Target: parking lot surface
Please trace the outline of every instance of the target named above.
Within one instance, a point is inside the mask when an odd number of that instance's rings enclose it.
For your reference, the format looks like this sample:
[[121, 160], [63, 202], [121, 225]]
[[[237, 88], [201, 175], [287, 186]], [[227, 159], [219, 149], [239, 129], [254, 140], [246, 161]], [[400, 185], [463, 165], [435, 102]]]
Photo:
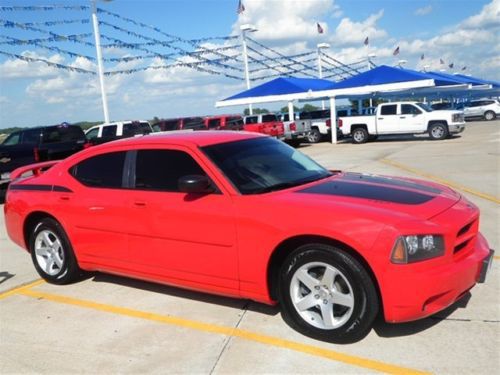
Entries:
[[485, 284], [478, 285], [461, 301], [434, 316], [420, 321], [402, 324], [389, 324], [379, 321], [369, 335], [360, 342], [347, 345], [336, 345], [307, 338], [294, 331], [282, 321], [278, 307], [272, 307], [248, 301], [225, 298], [96, 273], [75, 284], [64, 286], [56, 286], [41, 282], [32, 265], [29, 255], [10, 241], [5, 231], [3, 214], [0, 215], [0, 373], [231, 373], [378, 373], [495, 374], [500, 367], [500, 251], [500, 188], [500, 121], [467, 123], [466, 131], [459, 136], [442, 141], [431, 141], [425, 136], [381, 137], [377, 142], [355, 145], [345, 142], [335, 145], [324, 143], [301, 146], [301, 150], [325, 166], [334, 169], [430, 179], [451, 186], [465, 195], [481, 208], [481, 230], [497, 253]]

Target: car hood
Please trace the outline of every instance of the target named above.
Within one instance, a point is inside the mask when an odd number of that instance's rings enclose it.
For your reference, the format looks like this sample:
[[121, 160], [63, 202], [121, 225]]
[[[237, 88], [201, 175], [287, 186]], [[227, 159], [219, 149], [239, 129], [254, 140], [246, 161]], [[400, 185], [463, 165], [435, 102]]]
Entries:
[[460, 194], [445, 186], [429, 182], [413, 179], [354, 173], [340, 173], [332, 177], [288, 192], [296, 198], [299, 193], [302, 199], [327, 201], [347, 204], [391, 211], [395, 214], [402, 214], [414, 218], [429, 219], [448, 209], [460, 200]]

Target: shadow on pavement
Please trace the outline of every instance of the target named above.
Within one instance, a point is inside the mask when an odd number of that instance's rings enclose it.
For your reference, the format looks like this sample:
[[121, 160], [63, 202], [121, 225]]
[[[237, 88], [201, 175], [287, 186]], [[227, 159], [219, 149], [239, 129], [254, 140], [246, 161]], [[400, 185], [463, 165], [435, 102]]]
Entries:
[[[374, 330], [378, 336], [386, 338], [408, 336], [413, 335], [431, 328], [444, 320], [447, 320], [450, 315], [458, 309], [466, 307], [471, 297], [470, 292], [465, 294], [462, 298], [444, 310], [427, 318], [411, 322], [403, 323], [388, 323], [384, 321], [381, 316], [378, 317], [376, 322], [374, 325]], [[454, 319], [452, 320], [467, 321], [467, 319]]]
[[252, 302], [247, 300], [213, 295], [169, 286], [161, 284], [152, 283], [134, 279], [106, 274], [100, 273], [93, 273], [92, 281], [96, 282], [109, 283], [166, 295], [207, 303], [233, 308], [238, 309], [244, 309], [272, 316], [279, 314], [279, 308], [275, 306], [271, 306]]

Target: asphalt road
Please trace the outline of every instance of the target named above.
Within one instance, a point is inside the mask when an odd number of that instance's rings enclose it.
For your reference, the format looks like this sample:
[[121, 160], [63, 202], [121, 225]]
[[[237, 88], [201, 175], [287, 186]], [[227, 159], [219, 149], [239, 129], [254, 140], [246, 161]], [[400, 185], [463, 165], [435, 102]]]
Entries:
[[[500, 276], [498, 251], [486, 284], [476, 286], [467, 297], [435, 316], [416, 322], [395, 325], [377, 322], [373, 331], [362, 341], [347, 345], [336, 345], [313, 340], [300, 335], [283, 322], [278, 308], [247, 301], [218, 297], [96, 273], [73, 285], [55, 286], [40, 282], [28, 254], [12, 243], [4, 232], [3, 213], [0, 217], [0, 373], [231, 373], [364, 373], [381, 372], [398, 373], [427, 372], [441, 374], [494, 374], [500, 367]], [[468, 123], [466, 131], [460, 136], [442, 141], [429, 141], [427, 137], [381, 137], [379, 141], [361, 145], [323, 143], [300, 147], [303, 151], [327, 167], [355, 171], [426, 178], [450, 185], [465, 195], [481, 208], [481, 230], [493, 248], [500, 249], [500, 191], [499, 187], [500, 121]]]

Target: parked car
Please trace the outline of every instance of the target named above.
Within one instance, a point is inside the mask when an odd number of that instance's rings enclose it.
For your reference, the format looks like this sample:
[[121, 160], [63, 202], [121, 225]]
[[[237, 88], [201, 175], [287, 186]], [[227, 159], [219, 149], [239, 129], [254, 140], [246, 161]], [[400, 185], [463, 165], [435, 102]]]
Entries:
[[311, 125], [309, 121], [300, 120], [298, 115], [294, 116], [296, 118], [291, 121], [288, 113], [282, 113], [278, 115], [279, 121], [283, 122], [284, 127], [285, 139], [286, 142], [293, 146], [297, 146], [303, 142], [307, 142], [309, 133], [311, 129]]
[[244, 116], [244, 130], [254, 132], [265, 134], [283, 140], [285, 139], [284, 124], [278, 119], [277, 115], [270, 113], [265, 114], [260, 114], [254, 115]]
[[[330, 110], [316, 110], [314, 111], [302, 112], [299, 114], [299, 118], [310, 122], [310, 127], [311, 129], [307, 140], [311, 143], [317, 143], [326, 138], [331, 140], [331, 125]], [[337, 127], [337, 139], [341, 139], [343, 136], [341, 131]]]
[[207, 128], [205, 121], [203, 117], [179, 117], [181, 118], [163, 119], [153, 125], [152, 127], [155, 132], [163, 131], [184, 130], [206, 130]]
[[436, 140], [440, 140], [445, 138], [452, 134], [457, 134], [462, 132], [465, 128], [464, 114], [460, 111], [443, 111], [445, 110], [433, 111], [430, 107], [423, 103], [413, 102], [392, 102], [378, 105], [375, 115], [371, 116], [341, 117], [338, 121], [338, 125], [344, 135], [348, 135], [352, 136], [352, 142], [358, 144], [367, 142], [370, 138], [374, 138], [379, 135], [392, 134], [415, 134], [428, 133], [431, 139]]
[[213, 116], [209, 116], [204, 119], [205, 123], [205, 127], [208, 129], [221, 130], [243, 130], [244, 126], [243, 116], [239, 115], [215, 115]]
[[14, 171], [4, 209], [7, 232], [12, 240], [30, 253], [36, 270], [48, 283], [65, 284], [78, 279], [82, 270], [106, 272], [239, 298], [245, 298], [273, 305], [279, 303], [285, 320], [296, 330], [315, 338], [336, 342], [352, 342], [366, 336], [378, 314], [389, 322], [405, 322], [433, 315], [457, 301], [477, 283], [484, 282], [494, 254], [479, 231], [479, 209], [465, 197], [445, 186], [408, 178], [387, 177], [327, 170], [285, 143], [256, 133], [207, 131], [163, 134], [134, 138], [87, 149], [63, 161], [32, 165]]
[[463, 109], [464, 115], [466, 119], [481, 118], [488, 121], [495, 120], [500, 114], [500, 104], [497, 100], [493, 99], [483, 99], [481, 100], [476, 100], [465, 103]]
[[90, 143], [94, 145], [103, 143], [118, 139], [131, 137], [148, 134], [153, 131], [150, 125], [147, 121], [118, 121], [120, 122], [104, 123], [90, 128], [86, 131], [85, 135]]
[[22, 166], [42, 161], [62, 159], [76, 152], [81, 150], [85, 147], [86, 139], [83, 130], [78, 126], [64, 123], [58, 125], [29, 128], [14, 132], [9, 135], [0, 146], [0, 184], [4, 189], [10, 180], [10, 174], [13, 170]]

